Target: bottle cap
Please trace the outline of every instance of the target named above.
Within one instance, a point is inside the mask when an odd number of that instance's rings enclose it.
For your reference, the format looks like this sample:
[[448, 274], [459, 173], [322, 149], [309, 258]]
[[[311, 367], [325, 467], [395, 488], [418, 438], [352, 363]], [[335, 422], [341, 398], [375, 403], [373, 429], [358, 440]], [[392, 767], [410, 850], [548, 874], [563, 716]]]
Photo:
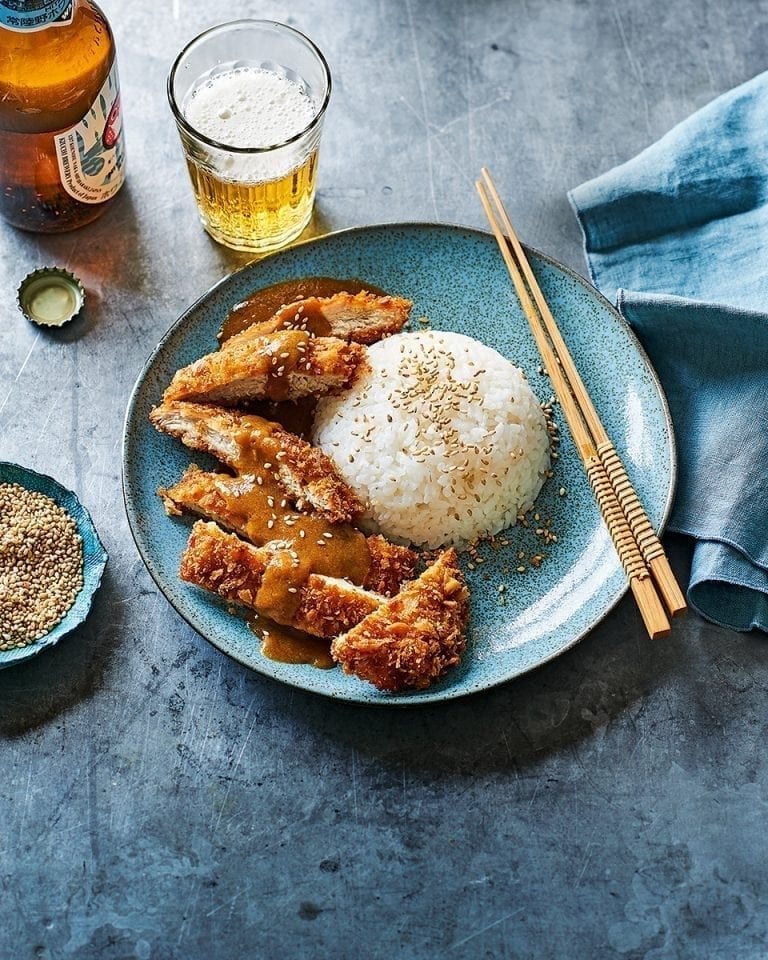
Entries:
[[18, 306], [27, 319], [37, 324], [52, 327], [59, 327], [70, 321], [81, 311], [85, 298], [85, 292], [79, 279], [64, 269], [53, 267], [47, 267], [35, 270], [23, 279], [18, 290]]

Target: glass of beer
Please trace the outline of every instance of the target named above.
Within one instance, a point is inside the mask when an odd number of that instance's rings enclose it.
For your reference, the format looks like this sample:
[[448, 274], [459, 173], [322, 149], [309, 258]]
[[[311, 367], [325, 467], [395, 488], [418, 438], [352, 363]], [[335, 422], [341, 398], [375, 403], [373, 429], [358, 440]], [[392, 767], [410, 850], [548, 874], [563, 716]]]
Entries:
[[203, 227], [215, 240], [235, 249], [263, 253], [282, 247], [296, 238], [310, 221], [314, 199], [320, 137], [331, 88], [330, 70], [321, 52], [306, 36], [286, 25], [270, 21], [242, 20], [217, 26], [196, 37], [182, 51], [171, 68], [168, 80], [168, 96], [179, 132]]

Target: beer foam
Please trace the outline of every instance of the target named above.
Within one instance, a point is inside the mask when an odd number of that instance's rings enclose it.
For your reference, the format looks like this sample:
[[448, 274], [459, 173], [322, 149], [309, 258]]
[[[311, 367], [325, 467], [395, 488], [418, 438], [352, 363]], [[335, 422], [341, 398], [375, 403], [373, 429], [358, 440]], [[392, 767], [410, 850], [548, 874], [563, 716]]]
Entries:
[[282, 143], [302, 132], [311, 122], [316, 112], [314, 103], [299, 84], [285, 76], [259, 67], [242, 66], [210, 76], [192, 91], [183, 104], [183, 112], [186, 119], [196, 130], [208, 137], [228, 146], [252, 148], [267, 147]]

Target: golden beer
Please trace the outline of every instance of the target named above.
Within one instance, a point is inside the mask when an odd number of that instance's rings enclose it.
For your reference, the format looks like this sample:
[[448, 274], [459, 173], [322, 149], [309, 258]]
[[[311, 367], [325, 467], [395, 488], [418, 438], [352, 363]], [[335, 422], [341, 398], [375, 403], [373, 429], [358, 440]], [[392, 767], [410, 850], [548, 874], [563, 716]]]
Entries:
[[[277, 249], [296, 238], [310, 221], [314, 200], [320, 135], [325, 108], [330, 94], [330, 74], [321, 54], [307, 39], [291, 28], [264, 21], [243, 21], [214, 28], [191, 43], [179, 57], [169, 76], [169, 98], [175, 115], [201, 221], [213, 239], [237, 249], [261, 252]], [[258, 56], [259, 41], [269, 50], [269, 60]]]
[[[301, 166], [276, 180], [251, 183], [224, 179], [187, 157], [187, 165], [201, 220], [207, 232], [219, 242], [231, 245], [230, 238], [243, 238], [244, 244], [250, 239], [257, 245], [253, 248], [263, 250], [284, 245], [297, 237], [307, 225], [312, 215], [317, 167], [317, 151], [314, 151]], [[265, 244], [265, 238], [274, 238]]]

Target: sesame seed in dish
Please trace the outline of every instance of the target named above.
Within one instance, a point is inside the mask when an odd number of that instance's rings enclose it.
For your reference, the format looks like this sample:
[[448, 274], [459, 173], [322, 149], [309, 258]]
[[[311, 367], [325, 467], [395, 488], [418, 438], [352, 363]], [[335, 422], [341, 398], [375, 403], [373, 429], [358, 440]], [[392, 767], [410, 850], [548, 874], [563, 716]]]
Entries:
[[18, 484], [2, 483], [0, 487], [0, 650], [7, 650], [28, 645], [44, 636], [62, 619], [73, 604], [83, 585], [83, 557], [82, 542], [74, 520], [65, 510], [44, 494], [26, 489]]
[[362, 526], [398, 541], [432, 549], [449, 544], [461, 547], [481, 537], [490, 536], [515, 523], [518, 515], [532, 507], [549, 470], [549, 439], [544, 414], [522, 371], [498, 353], [468, 336], [434, 331], [418, 331], [383, 340], [368, 347], [369, 368], [344, 394], [319, 401], [312, 439], [333, 460], [340, 474], [368, 504]]

